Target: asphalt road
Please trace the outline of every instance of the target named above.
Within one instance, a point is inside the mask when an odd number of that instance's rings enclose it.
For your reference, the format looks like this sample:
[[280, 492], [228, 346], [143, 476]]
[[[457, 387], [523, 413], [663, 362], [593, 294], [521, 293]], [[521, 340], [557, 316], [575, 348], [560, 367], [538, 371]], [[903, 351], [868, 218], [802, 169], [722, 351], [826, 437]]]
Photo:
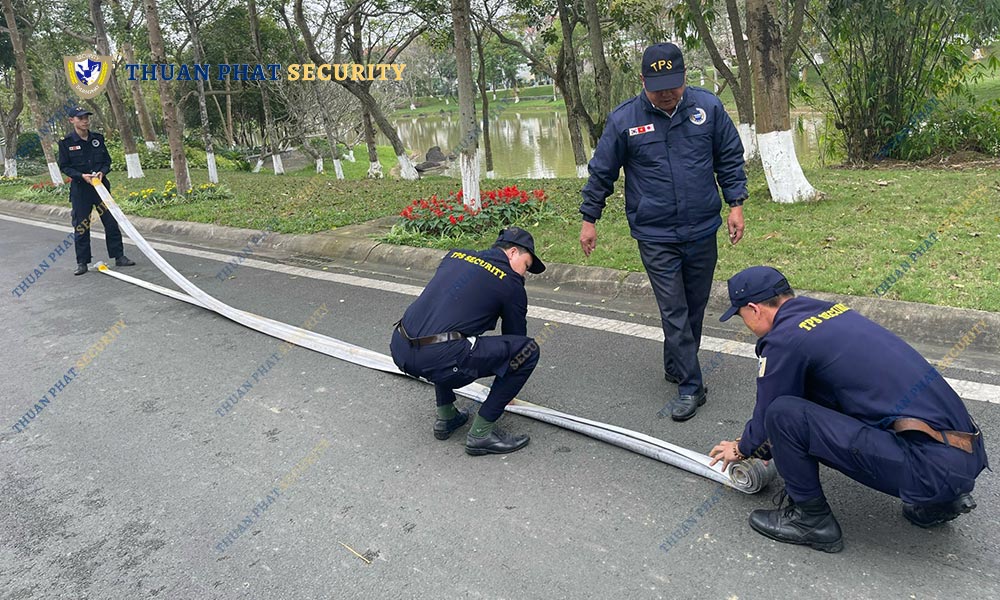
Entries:
[[[280, 342], [197, 308], [98, 274], [73, 277], [72, 249], [16, 299], [10, 291], [64, 239], [66, 232], [0, 220], [0, 279], [6, 292], [0, 304], [0, 344], [4, 374], [0, 416], [0, 598], [179, 598], [721, 598], [1000, 598], [1000, 487], [992, 472], [980, 476], [975, 512], [933, 531], [918, 530], [902, 518], [898, 501], [824, 469], [826, 492], [845, 532], [845, 551], [835, 555], [773, 543], [747, 528], [747, 512], [768, 505], [777, 485], [754, 497], [720, 489], [713, 482], [570, 432], [508, 414], [506, 427], [533, 436], [527, 449], [504, 457], [469, 457], [463, 453], [464, 434], [442, 442], [432, 438], [433, 391], [423, 383], [372, 371], [299, 348], [280, 356]], [[661, 379], [659, 342], [562, 324], [544, 342], [541, 363], [520, 397], [553, 408], [638, 430], [702, 452], [738, 434], [752, 407], [756, 361], [728, 355], [707, 376], [710, 400], [694, 420], [681, 424], [654, 416], [676, 389]], [[215, 279], [223, 262], [167, 252], [168, 260], [207, 292], [234, 306], [300, 326], [324, 303], [329, 311], [314, 327], [315, 331], [386, 353], [391, 325], [413, 298], [409, 296], [243, 266], [226, 282]], [[549, 291], [538, 304], [655, 325], [646, 313], [615, 299], [567, 297]], [[1000, 405], [969, 400], [989, 444], [1000, 435]], [[171, 285], [132, 245], [125, 246], [139, 265], [124, 272], [164, 285]], [[387, 271], [363, 276], [414, 284], [428, 274]], [[252, 389], [223, 417], [215, 410], [249, 378]], [[18, 434], [13, 427], [43, 395], [50, 401]], [[957, 371], [947, 375], [996, 383], [996, 375]], [[329, 263], [326, 272], [358, 273], [351, 266]], [[246, 517], [253, 522], [245, 532], [227, 538]], [[994, 356], [980, 366], [995, 374], [1000, 368]], [[102, 241], [94, 240], [95, 258], [106, 258]], [[528, 331], [539, 332], [545, 323], [531, 319]], [[695, 511], [707, 501], [712, 507], [700, 518]], [[83, 370], [75, 367], [84, 355], [93, 357]]]

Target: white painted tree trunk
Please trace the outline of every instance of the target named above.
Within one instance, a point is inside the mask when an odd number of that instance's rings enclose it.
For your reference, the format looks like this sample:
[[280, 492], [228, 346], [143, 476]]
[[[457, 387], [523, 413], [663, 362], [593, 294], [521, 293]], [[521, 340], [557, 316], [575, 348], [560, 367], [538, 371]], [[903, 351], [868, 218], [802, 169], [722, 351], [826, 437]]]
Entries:
[[576, 165], [577, 177], [583, 179], [589, 178], [589, 172], [587, 163], [580, 165]]
[[367, 178], [372, 179], [380, 179], [384, 177], [381, 163], [379, 161], [375, 161], [370, 163], [369, 168], [367, 174]]
[[354, 151], [353, 148], [347, 152], [345, 157], [347, 161], [352, 162], [352, 163], [356, 162], [356, 159], [354, 155]]
[[338, 159], [334, 159], [334, 167], [336, 178], [341, 180], [345, 178], [342, 165], [342, 161]]
[[496, 174], [495, 170], [490, 170], [486, 172], [486, 178], [489, 179], [494, 179], [496, 178]]
[[12, 158], [5, 158], [5, 170], [4, 175], [8, 177], [17, 177], [17, 163], [16, 159]]
[[415, 180], [419, 179], [419, 174], [416, 170], [414, 165], [407, 155], [405, 154], [397, 156], [399, 162], [401, 178], [405, 180]]
[[480, 211], [480, 163], [478, 153], [460, 153], [458, 158], [460, 166], [462, 181], [463, 201], [464, 205], [475, 211]]
[[264, 162], [263, 157], [260, 157], [252, 171], [254, 173], [259, 173], [261, 170], [263, 166]]
[[818, 193], [806, 179], [804, 175], [796, 155], [792, 130], [786, 130], [757, 135], [758, 146], [772, 200], [781, 203], [791, 203], [814, 199]]
[[138, 154], [125, 154], [125, 159], [127, 170], [127, 179], [144, 178], [144, 175]]
[[282, 158], [279, 152], [274, 152], [272, 155], [272, 163], [275, 175], [285, 174]]
[[214, 152], [207, 152], [206, 157], [209, 179], [210, 182], [217, 185], [219, 182], [218, 172], [216, 158]]
[[63, 177], [60, 171], [56, 162], [48, 162], [47, 165], [51, 180], [53, 184], [58, 186], [63, 184]]
[[148, 150], [156, 150], [158, 147], [158, 143], [155, 141], [148, 141], [148, 140], [144, 142]]
[[318, 174], [324, 173], [324, 160], [322, 156], [315, 159], [315, 172]]
[[736, 126], [744, 149], [744, 160], [748, 161], [758, 156], [757, 136], [754, 124], [740, 123]]

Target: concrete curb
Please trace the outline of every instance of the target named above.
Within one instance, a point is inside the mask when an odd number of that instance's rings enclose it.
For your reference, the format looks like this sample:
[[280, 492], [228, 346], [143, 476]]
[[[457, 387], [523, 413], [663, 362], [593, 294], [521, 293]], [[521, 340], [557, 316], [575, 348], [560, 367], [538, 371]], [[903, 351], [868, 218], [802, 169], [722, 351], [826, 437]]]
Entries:
[[[799, 293], [831, 301], [844, 303], [907, 339], [948, 346], [955, 344], [979, 323], [981, 332], [968, 348], [989, 352], [1000, 351], [1000, 313], [873, 298], [801, 290]], [[288, 234], [269, 234], [254, 250], [271, 250], [278, 258], [301, 255], [389, 265], [433, 272], [444, 254], [442, 250], [399, 246], [379, 242], [374, 238], [387, 232], [396, 219], [388, 217], [366, 223], [308, 235]], [[559, 286], [561, 292], [581, 292], [600, 296], [652, 298], [652, 290], [645, 274], [600, 267], [548, 263], [546, 273], [531, 278], [533, 284], [554, 288]], [[136, 216], [130, 218], [137, 228], [152, 238], [201, 246], [227, 252], [237, 252], [246, 246], [249, 239], [260, 234], [258, 230], [188, 222], [163, 220]], [[0, 213], [68, 225], [71, 210], [67, 207], [0, 200]], [[718, 315], [729, 305], [725, 282], [714, 281], [708, 311]], [[101, 230], [99, 220], [95, 229]]]

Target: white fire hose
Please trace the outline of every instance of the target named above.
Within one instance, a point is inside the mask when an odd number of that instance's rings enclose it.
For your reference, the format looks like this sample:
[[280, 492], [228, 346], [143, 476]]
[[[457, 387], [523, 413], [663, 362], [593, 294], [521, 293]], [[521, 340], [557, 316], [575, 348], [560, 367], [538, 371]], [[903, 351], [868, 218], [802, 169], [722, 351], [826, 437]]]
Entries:
[[[205, 293], [177, 271], [142, 237], [114, 201], [106, 187], [95, 180], [95, 189], [122, 229], [150, 261], [186, 293], [182, 293], [113, 271], [103, 263], [96, 264], [100, 272], [141, 287], [212, 311], [249, 328], [314, 351], [359, 365], [389, 373], [403, 375], [389, 356], [308, 330], [234, 308]], [[748, 494], [757, 493], [776, 477], [774, 463], [751, 459], [732, 464], [725, 473], [720, 466], [709, 467], [710, 457], [669, 443], [642, 433], [561, 412], [515, 398], [505, 409], [510, 412], [528, 417], [580, 433], [677, 467]], [[483, 403], [491, 389], [476, 382], [454, 391], [459, 395]]]

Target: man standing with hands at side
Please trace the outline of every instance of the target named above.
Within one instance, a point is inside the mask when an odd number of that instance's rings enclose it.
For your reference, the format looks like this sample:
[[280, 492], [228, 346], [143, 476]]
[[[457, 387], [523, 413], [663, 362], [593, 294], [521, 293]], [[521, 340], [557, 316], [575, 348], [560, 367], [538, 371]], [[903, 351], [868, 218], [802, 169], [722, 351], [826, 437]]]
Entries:
[[73, 126], [73, 131], [59, 142], [59, 152], [58, 163], [61, 171], [71, 178], [70, 193], [72, 226], [75, 232], [75, 247], [77, 267], [73, 275], [82, 275], [88, 271], [88, 263], [92, 260], [90, 240], [91, 214], [95, 206], [103, 224], [109, 258], [115, 258], [116, 266], [131, 266], [136, 264], [124, 255], [122, 236], [118, 224], [103, 203], [93, 185], [93, 181], [97, 180], [110, 190], [110, 183], [104, 178], [111, 169], [111, 158], [106, 147], [104, 136], [89, 130], [89, 118], [92, 113], [79, 106], [70, 111], [69, 121]]
[[678, 385], [678, 396], [670, 402], [672, 418], [677, 421], [689, 420], [708, 399], [698, 358], [703, 320], [717, 260], [716, 232], [721, 225], [719, 186], [729, 209], [727, 225], [731, 244], [739, 243], [745, 230], [742, 206], [747, 194], [742, 145], [737, 130], [717, 97], [704, 89], [685, 86], [685, 68], [681, 52], [674, 44], [662, 43], [646, 48], [641, 69], [644, 92], [620, 105], [612, 112], [589, 165], [590, 178], [582, 190], [580, 245], [587, 256], [597, 247], [596, 225], [622, 168], [625, 173], [625, 212], [658, 303], [664, 335], [664, 378]]

